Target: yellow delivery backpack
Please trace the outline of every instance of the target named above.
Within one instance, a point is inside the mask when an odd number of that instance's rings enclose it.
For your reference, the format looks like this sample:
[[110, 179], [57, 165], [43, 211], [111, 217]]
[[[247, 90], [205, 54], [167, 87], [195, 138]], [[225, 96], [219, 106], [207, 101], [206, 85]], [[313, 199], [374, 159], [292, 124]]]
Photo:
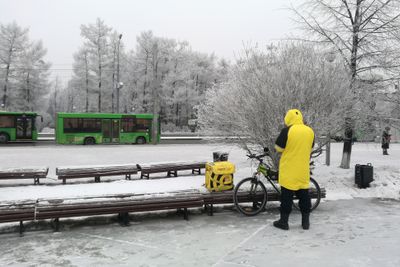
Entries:
[[226, 161], [222, 161], [218, 162], [212, 162], [206, 163], [205, 183], [206, 187], [209, 191], [220, 191], [229, 190], [233, 189], [233, 174], [235, 171], [235, 166], [233, 163]]

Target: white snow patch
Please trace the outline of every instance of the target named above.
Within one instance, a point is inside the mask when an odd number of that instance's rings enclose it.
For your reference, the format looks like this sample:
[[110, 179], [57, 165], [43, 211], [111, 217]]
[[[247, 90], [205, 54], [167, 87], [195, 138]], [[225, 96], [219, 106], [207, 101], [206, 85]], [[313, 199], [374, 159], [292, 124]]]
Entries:
[[[178, 171], [178, 178], [166, 178], [166, 173], [153, 174], [149, 180], [139, 179], [140, 174], [132, 176], [133, 180], [124, 180], [125, 176], [102, 177], [102, 183], [93, 183], [94, 178], [82, 179], [75, 179], [64, 186], [55, 175], [55, 167], [60, 166], [77, 167], [96, 166], [129, 165], [139, 163], [168, 162], [175, 161], [212, 161], [212, 152], [217, 151], [229, 152], [229, 160], [236, 165], [235, 182], [251, 175], [255, 168], [245, 156], [246, 152], [236, 147], [223, 145], [208, 144], [203, 145], [146, 145], [142, 146], [122, 145], [95, 146], [91, 147], [81, 146], [65, 146], [55, 145], [47, 146], [1, 147], [0, 160], [2, 168], [32, 166], [49, 166], [48, 179], [41, 179], [42, 185], [31, 185], [32, 181], [8, 180], [0, 180], [0, 202], [42, 199], [49, 198], [67, 198], [110, 195], [117, 194], [134, 194], [155, 193], [185, 190], [195, 190], [206, 191], [205, 184], [204, 169], [201, 175], [192, 175], [190, 171]], [[383, 156], [380, 145], [376, 143], [355, 143], [353, 148], [351, 168], [346, 170], [339, 168], [343, 143], [332, 143], [331, 148], [331, 165], [326, 167], [324, 155], [317, 159], [313, 176], [326, 191], [326, 198], [330, 200], [373, 197], [382, 198], [400, 199], [399, 187], [400, 181], [400, 144], [391, 144], [389, 151], [390, 156]], [[374, 180], [368, 189], [358, 189], [354, 183], [354, 164], [366, 164], [371, 163], [374, 168]]]

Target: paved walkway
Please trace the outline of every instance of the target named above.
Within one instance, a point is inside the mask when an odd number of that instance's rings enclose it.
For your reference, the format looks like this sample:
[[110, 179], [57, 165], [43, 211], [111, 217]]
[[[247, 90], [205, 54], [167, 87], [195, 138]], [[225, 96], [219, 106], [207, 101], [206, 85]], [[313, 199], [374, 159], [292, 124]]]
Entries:
[[311, 218], [311, 230], [303, 231], [300, 226], [300, 213], [294, 212], [290, 219], [290, 231], [283, 231], [272, 227], [272, 221], [278, 217], [278, 209], [270, 203], [268, 211], [255, 217], [243, 217], [229, 210], [219, 211], [212, 217], [196, 212], [190, 216], [190, 220], [186, 221], [174, 214], [133, 215], [131, 227], [122, 227], [108, 218], [94, 218], [78, 221], [64, 221], [61, 232], [54, 234], [51, 230], [27, 231], [24, 237], [19, 237], [17, 233], [8, 233], [1, 224], [0, 245], [0, 266], [160, 266], [293, 266], [322, 267], [341, 266], [400, 266], [400, 203], [395, 201], [387, 201], [372, 199], [355, 199], [323, 202]]

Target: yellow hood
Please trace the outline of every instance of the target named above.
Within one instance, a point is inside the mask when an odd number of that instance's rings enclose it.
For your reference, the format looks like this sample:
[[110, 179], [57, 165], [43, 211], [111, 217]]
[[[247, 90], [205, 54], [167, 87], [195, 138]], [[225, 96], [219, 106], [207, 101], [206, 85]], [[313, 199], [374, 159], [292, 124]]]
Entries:
[[292, 109], [288, 111], [284, 119], [285, 125], [288, 127], [297, 124], [304, 124], [303, 121], [303, 117], [301, 113], [298, 109]]

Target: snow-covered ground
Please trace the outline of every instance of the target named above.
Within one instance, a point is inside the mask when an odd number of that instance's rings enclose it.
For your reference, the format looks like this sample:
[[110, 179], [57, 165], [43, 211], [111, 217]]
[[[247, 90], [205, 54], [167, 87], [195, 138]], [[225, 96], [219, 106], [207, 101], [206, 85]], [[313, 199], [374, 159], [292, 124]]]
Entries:
[[275, 266], [318, 267], [400, 267], [400, 256], [398, 252], [400, 245], [400, 202], [365, 198], [349, 200], [326, 201], [311, 215], [311, 227], [309, 231], [302, 230], [300, 224], [300, 214], [294, 211], [290, 218], [290, 231], [284, 231], [274, 228], [271, 221], [278, 219], [278, 209], [269, 205], [267, 211], [254, 217], [245, 217], [230, 210], [220, 210], [211, 216], [192, 211], [187, 222], [173, 212], [166, 214], [141, 215], [131, 214], [131, 227], [122, 227], [109, 217], [98, 217], [83, 221], [70, 221], [63, 219], [60, 232], [55, 233], [51, 230], [29, 231], [21, 238], [16, 233], [0, 234], [0, 266], [146, 266], [176, 266], [255, 267]]
[[[295, 211], [290, 216], [290, 231], [283, 231], [272, 227], [272, 221], [278, 218], [278, 203], [269, 203], [266, 212], [254, 217], [245, 217], [229, 209], [221, 209], [213, 216], [206, 216], [199, 210], [192, 211], [188, 222], [172, 212], [141, 214], [131, 214], [131, 227], [120, 227], [115, 220], [115, 216], [105, 216], [75, 219], [62, 219], [61, 232], [53, 233], [46, 224], [32, 223], [23, 238], [7, 230], [12, 224], [0, 224], [0, 266], [219, 266], [261, 266], [297, 266], [318, 267], [366, 266], [395, 267], [400, 266], [398, 250], [400, 246], [400, 205], [399, 199], [400, 181], [400, 144], [392, 144], [388, 156], [382, 156], [379, 144], [371, 143], [355, 143], [352, 156], [352, 168], [346, 171], [338, 167], [341, 157], [342, 143], [333, 143], [330, 166], [324, 166], [324, 155], [319, 158], [313, 176], [327, 190], [327, 198], [311, 216], [311, 228], [308, 232], [301, 229], [299, 212]], [[248, 176], [254, 169], [242, 150], [229, 146], [210, 144], [206, 145], [108, 146], [32, 146], [0, 147], [0, 168], [28, 166], [49, 166], [49, 178], [40, 180], [44, 185], [32, 185], [32, 180], [20, 181], [0, 180], [0, 203], [19, 201], [26, 199], [95, 196], [124, 193], [145, 193], [184, 190], [205, 190], [204, 185], [204, 175], [193, 175], [189, 172], [184, 172], [179, 177], [165, 179], [165, 174], [156, 174], [149, 180], [140, 180], [138, 175], [128, 182], [122, 177], [103, 178], [101, 183], [94, 183], [92, 179], [69, 181], [67, 185], [62, 185], [55, 175], [55, 167], [65, 166], [125, 164], [174, 161], [212, 160], [212, 151], [226, 151], [230, 153], [230, 159], [236, 166], [235, 180]], [[354, 186], [354, 167], [356, 163], [362, 164], [371, 163], [374, 168], [374, 181], [368, 189], [359, 189]]]
[[[139, 175], [133, 176], [133, 181], [126, 180], [122, 177], [102, 177], [102, 183], [94, 183], [94, 179], [84, 179], [68, 180], [64, 186], [55, 174], [55, 167], [68, 166], [126, 164], [146, 163], [176, 161], [212, 161], [212, 151], [224, 151], [229, 152], [229, 160], [236, 165], [235, 181], [250, 175], [255, 168], [246, 157], [244, 151], [238, 148], [230, 146], [211, 144], [203, 145], [147, 145], [141, 146], [130, 145], [82, 146], [32, 146], [0, 147], [0, 168], [19, 167], [23, 166], [34, 167], [48, 166], [49, 170], [48, 179], [41, 179], [42, 186], [33, 185], [33, 180], [0, 180], [0, 202], [44, 198], [57, 198], [95, 196], [115, 194], [146, 193], [151, 193], [192, 189], [206, 191], [204, 187], [204, 175], [192, 175], [190, 171], [181, 171], [179, 177], [165, 179], [165, 174], [152, 174], [150, 180], [140, 180]], [[378, 143], [354, 143], [351, 168], [346, 170], [339, 168], [341, 157], [342, 143], [333, 143], [331, 147], [331, 166], [325, 166], [325, 155], [321, 155], [316, 161], [316, 166], [313, 176], [321, 186], [326, 188], [328, 200], [347, 199], [359, 197], [370, 197], [400, 199], [400, 144], [392, 144], [388, 156], [383, 156]], [[359, 189], [354, 186], [354, 165], [372, 163], [375, 181], [371, 183], [371, 187], [366, 189]]]

